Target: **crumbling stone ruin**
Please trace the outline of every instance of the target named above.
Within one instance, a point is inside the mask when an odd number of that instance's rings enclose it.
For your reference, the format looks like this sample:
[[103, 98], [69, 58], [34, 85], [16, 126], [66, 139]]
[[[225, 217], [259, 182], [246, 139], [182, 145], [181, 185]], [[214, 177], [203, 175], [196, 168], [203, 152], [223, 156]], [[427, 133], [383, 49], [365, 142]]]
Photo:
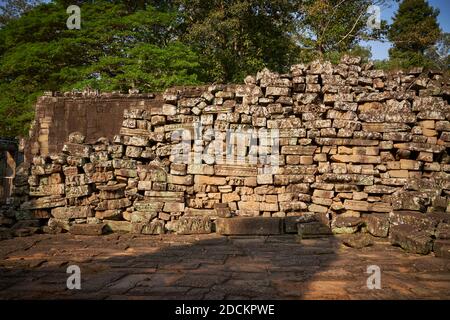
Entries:
[[[139, 234], [158, 234], [169, 232], [188, 234], [218, 232], [224, 234], [258, 234], [299, 233], [302, 237], [360, 233], [389, 238], [392, 243], [412, 252], [426, 254], [432, 251], [438, 256], [449, 256], [450, 244], [450, 115], [448, 82], [441, 73], [416, 69], [391, 73], [373, 69], [371, 64], [361, 64], [360, 58], [345, 56], [339, 65], [319, 61], [292, 66], [289, 74], [277, 74], [266, 69], [245, 79], [245, 84], [167, 89], [159, 103], [137, 100], [124, 111], [122, 127], [112, 139], [101, 138], [88, 144], [80, 132], [71, 133], [60, 152], [34, 155], [30, 164], [18, 167], [15, 200], [19, 208], [2, 214], [11, 220], [2, 231], [20, 235], [39, 230], [51, 233], [67, 231], [76, 234], [98, 235], [107, 232], [129, 232]], [[101, 99], [100, 95], [91, 99], [92, 104]]]

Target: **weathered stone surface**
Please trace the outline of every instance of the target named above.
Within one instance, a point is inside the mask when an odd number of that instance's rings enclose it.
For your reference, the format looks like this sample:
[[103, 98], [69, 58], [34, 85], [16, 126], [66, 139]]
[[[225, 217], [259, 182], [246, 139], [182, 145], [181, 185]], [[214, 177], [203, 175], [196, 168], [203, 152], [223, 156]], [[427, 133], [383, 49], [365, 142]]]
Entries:
[[31, 200], [22, 204], [20, 208], [24, 210], [41, 209], [46, 209], [65, 206], [66, 204], [66, 199], [58, 196], [47, 196], [49, 197], [44, 197], [36, 199]]
[[82, 144], [70, 143], [66, 143], [63, 148], [63, 152], [65, 152], [70, 155], [73, 156], [85, 158], [89, 158], [91, 151], [92, 150], [90, 146], [87, 146]]
[[387, 237], [388, 235], [390, 223], [389, 225], [389, 218], [387, 214], [377, 214], [373, 213], [364, 217], [366, 227], [367, 227], [368, 232], [374, 236], [379, 237]]
[[184, 212], [185, 208], [185, 204], [183, 203], [172, 202], [168, 202], [164, 204], [163, 211], [166, 212]]
[[435, 240], [433, 246], [433, 250], [436, 256], [436, 257], [440, 257], [449, 259], [450, 257], [450, 240]]
[[319, 222], [312, 222], [302, 223], [298, 224], [298, 234], [301, 240], [302, 239], [315, 238], [324, 237], [328, 236], [332, 234], [332, 232], [329, 225], [322, 223], [324, 222], [317, 221]]
[[433, 243], [432, 239], [428, 233], [424, 231], [417, 231], [414, 227], [407, 225], [395, 225], [390, 228], [389, 239], [392, 244], [401, 246], [405, 250], [412, 253], [422, 254], [426, 254], [430, 253], [433, 247]]
[[119, 184], [104, 186], [96, 186], [98, 187], [96, 188], [100, 190], [99, 197], [100, 199], [107, 200], [114, 199], [123, 198], [125, 194], [124, 192], [126, 185], [126, 184], [121, 183], [123, 184]]
[[157, 202], [150, 200], [145, 200], [141, 201], [138, 201], [134, 202], [133, 206], [137, 211], [148, 212], [156, 212], [161, 211], [164, 205], [164, 202]]
[[407, 150], [412, 151], [417, 151], [435, 153], [439, 153], [445, 150], [445, 147], [443, 146], [427, 143], [403, 143], [399, 144], [394, 144], [395, 148]]
[[349, 234], [356, 233], [359, 229], [362, 224], [363, 223], [361, 219], [357, 217], [352, 217], [338, 216], [331, 222], [332, 232], [335, 234]]
[[146, 191], [145, 194], [146, 197], [149, 202], [157, 202], [161, 203], [168, 202], [184, 202], [184, 192], [172, 191]]
[[164, 234], [165, 232], [164, 223], [161, 221], [152, 221], [154, 222], [146, 223], [132, 223], [131, 226], [131, 233], [138, 234], [153, 235]]
[[47, 227], [50, 229], [46, 230], [51, 232], [49, 233], [61, 233], [63, 230], [68, 231], [69, 231], [71, 226], [69, 220], [67, 219], [60, 219], [50, 218], [48, 222]]
[[350, 139], [338, 138], [316, 138], [316, 143], [320, 145], [326, 145], [324, 146], [335, 145], [339, 145], [358, 146], [377, 146], [379, 143], [379, 141], [373, 140]]
[[394, 211], [389, 214], [389, 218], [391, 226], [406, 225], [422, 231], [426, 232], [431, 235], [434, 234], [437, 225], [439, 221], [434, 217], [430, 215], [419, 212], [411, 211]]
[[438, 239], [443, 239], [450, 240], [450, 224], [447, 222], [442, 222], [440, 223], [439, 223], [436, 229], [436, 233], [435, 231], [436, 237]]
[[355, 235], [350, 235], [343, 239], [343, 243], [348, 246], [354, 248], [360, 249], [369, 246], [373, 245], [373, 241], [371, 238], [368, 234], [359, 234]]
[[392, 209], [391, 205], [387, 203], [379, 202], [370, 203], [366, 201], [350, 200], [345, 199], [344, 204], [344, 208], [348, 210], [364, 211], [383, 212], [390, 212]]
[[79, 144], [83, 144], [85, 141], [85, 137], [82, 133], [78, 132], [74, 132], [70, 134], [69, 133], [68, 139], [69, 143]]
[[315, 213], [311, 212], [305, 212], [303, 213], [299, 213], [298, 216], [288, 216], [284, 218], [284, 231], [287, 233], [298, 233], [298, 224], [303, 223], [313, 222], [317, 221], [317, 218]]
[[210, 165], [202, 164], [189, 164], [187, 168], [187, 172], [188, 174], [207, 175], [214, 175], [215, 171], [214, 170], [214, 166]]
[[283, 146], [281, 149], [281, 153], [283, 154], [302, 155], [310, 155], [314, 154], [315, 150], [318, 148], [314, 146]]
[[93, 215], [92, 210], [89, 206], [81, 206], [79, 207], [61, 207], [55, 208], [51, 210], [51, 214], [54, 218], [61, 219], [66, 219], [85, 218], [90, 217]]
[[207, 217], [181, 217], [176, 223], [175, 232], [178, 234], [203, 234], [212, 232], [212, 225], [211, 220]]
[[223, 235], [267, 235], [282, 234], [283, 222], [281, 218], [257, 217], [236, 217], [234, 218], [220, 218], [216, 220], [216, 232]]
[[214, 177], [199, 175], [195, 175], [194, 179], [194, 183], [198, 185], [225, 185], [226, 183], [226, 179], [222, 177]]
[[374, 185], [372, 186], [365, 186], [364, 188], [364, 192], [368, 193], [381, 194], [391, 194], [400, 189], [398, 188], [385, 185]]
[[97, 211], [95, 214], [95, 218], [103, 220], [103, 219], [114, 220], [120, 220], [123, 218], [122, 211], [123, 210], [107, 210], [105, 211]]
[[381, 163], [381, 158], [377, 156], [356, 155], [333, 155], [330, 159], [337, 162], [352, 163], [362, 163], [373, 164], [377, 164]]
[[67, 186], [66, 184], [65, 190], [66, 198], [77, 198], [90, 195], [92, 192], [92, 190], [90, 186], [89, 185], [75, 186]]
[[134, 211], [129, 215], [129, 219], [131, 223], [148, 223], [159, 215], [158, 214], [156, 211]]
[[105, 224], [101, 223], [99, 224], [73, 224], [70, 228], [69, 232], [76, 235], [82, 235], [95, 236], [103, 234], [105, 230]]
[[[198, 217], [207, 217], [211, 219], [213, 219], [219, 217], [218, 212], [216, 209], [200, 209], [190, 208], [186, 208], [185, 212], [185, 216], [188, 217], [193, 217], [191, 216]], [[216, 205], [227, 205], [225, 204], [217, 204], [217, 202], [214, 206], [216, 207]]]
[[257, 169], [255, 166], [251, 165], [215, 165], [214, 168], [215, 174], [218, 176], [233, 176], [246, 177], [257, 176], [258, 174]]
[[373, 185], [373, 176], [366, 175], [352, 174], [336, 174], [326, 173], [321, 176], [317, 177], [320, 182], [334, 183], [343, 184], [351, 184], [367, 186]]
[[95, 210], [99, 211], [112, 210], [120, 209], [128, 207], [132, 205], [131, 201], [127, 198], [123, 198], [121, 199], [105, 200], [99, 203]]
[[131, 232], [132, 228], [132, 223], [128, 221], [122, 221], [108, 220], [104, 220], [105, 224], [105, 228], [107, 231], [121, 233], [127, 233]]

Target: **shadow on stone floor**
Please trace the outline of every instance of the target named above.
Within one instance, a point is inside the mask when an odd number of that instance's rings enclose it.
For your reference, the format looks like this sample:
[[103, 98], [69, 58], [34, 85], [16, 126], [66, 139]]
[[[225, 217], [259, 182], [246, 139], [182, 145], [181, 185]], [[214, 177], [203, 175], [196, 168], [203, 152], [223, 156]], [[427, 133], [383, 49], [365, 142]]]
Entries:
[[[450, 264], [439, 258], [414, 256], [415, 260], [397, 248], [386, 246], [375, 246], [359, 250], [343, 247], [339, 239], [332, 237], [302, 240], [300, 244], [294, 235], [272, 236], [224, 237], [216, 235], [180, 236], [138, 236], [113, 234], [101, 237], [75, 236], [69, 234], [43, 235], [0, 241], [1, 266], [0, 299], [317, 299], [372, 299], [381, 298], [448, 297], [450, 286]], [[366, 265], [380, 263], [387, 273], [382, 276], [392, 280], [390, 286], [380, 293], [366, 288]], [[423, 269], [438, 272], [437, 285], [427, 291], [414, 277], [402, 281], [401, 274], [420, 271], [420, 263], [424, 264]], [[65, 272], [70, 265], [78, 265], [81, 270], [81, 290], [67, 290], [66, 279], [71, 275]], [[411, 288], [422, 286], [422, 292], [414, 292]]]

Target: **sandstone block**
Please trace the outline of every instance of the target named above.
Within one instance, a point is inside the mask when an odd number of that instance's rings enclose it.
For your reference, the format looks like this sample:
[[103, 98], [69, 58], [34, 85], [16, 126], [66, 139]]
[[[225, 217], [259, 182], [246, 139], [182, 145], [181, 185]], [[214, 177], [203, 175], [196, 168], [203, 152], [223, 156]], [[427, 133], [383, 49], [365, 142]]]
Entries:
[[282, 233], [283, 224], [281, 218], [263, 217], [237, 217], [233, 218], [220, 218], [216, 220], [216, 232], [222, 235], [277, 235]]
[[67, 219], [84, 218], [91, 217], [93, 214], [91, 208], [88, 206], [81, 206], [79, 207], [61, 207], [55, 208], [51, 210], [51, 214], [54, 218], [59, 219]]
[[105, 224], [101, 223], [102, 224], [74, 224], [71, 226], [69, 231], [71, 234], [80, 235], [96, 236], [101, 235], [105, 232]]
[[391, 244], [398, 245], [408, 252], [420, 254], [428, 254], [431, 252], [433, 245], [432, 239], [429, 234], [423, 231], [419, 231], [408, 225], [398, 225], [390, 227], [389, 235], [389, 239]]
[[207, 234], [212, 232], [212, 225], [211, 220], [207, 217], [183, 217], [178, 220], [176, 224], [176, 228], [175, 232], [178, 234]]

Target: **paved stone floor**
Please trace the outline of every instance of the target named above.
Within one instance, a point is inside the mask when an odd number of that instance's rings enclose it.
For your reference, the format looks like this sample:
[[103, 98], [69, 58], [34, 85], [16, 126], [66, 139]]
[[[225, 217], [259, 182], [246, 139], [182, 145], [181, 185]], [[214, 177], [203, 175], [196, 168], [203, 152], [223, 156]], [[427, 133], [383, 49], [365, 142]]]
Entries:
[[[344, 246], [338, 237], [297, 241], [295, 236], [247, 237], [222, 237], [214, 234], [197, 236], [140, 236], [112, 234], [100, 237], [61, 235], [39, 235], [0, 241], [0, 299], [235, 299], [450, 299], [450, 259], [409, 254], [382, 241], [363, 249], [355, 249]], [[66, 289], [67, 266], [77, 264], [81, 270], [81, 290], [70, 290]], [[368, 290], [366, 283], [368, 276], [367, 267], [371, 265], [378, 265], [381, 270], [381, 290]]]

